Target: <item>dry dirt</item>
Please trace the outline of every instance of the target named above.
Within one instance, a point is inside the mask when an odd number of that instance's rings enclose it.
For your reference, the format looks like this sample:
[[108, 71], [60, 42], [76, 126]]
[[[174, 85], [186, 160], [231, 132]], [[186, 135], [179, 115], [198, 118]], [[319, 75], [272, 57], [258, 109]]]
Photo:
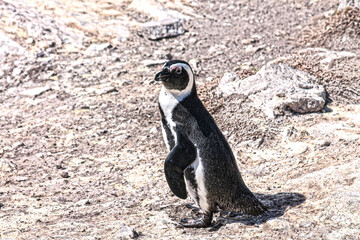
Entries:
[[[360, 239], [360, 178], [358, 173], [360, 165], [360, 49], [360, 11], [355, 9], [336, 12], [338, 2], [334, 0], [276, 1], [261, 1], [117, 0], [97, 1], [65, 0], [33, 1], [0, 0], [0, 31], [18, 44], [18, 53], [4, 45], [0, 49], [0, 239], [125, 239], [132, 237], [143, 239]], [[159, 60], [170, 58], [190, 60], [197, 75], [197, 86], [200, 97], [214, 117], [232, 147], [245, 182], [271, 210], [269, 217], [257, 219], [238, 213], [220, 212], [216, 214], [213, 227], [206, 229], [182, 229], [175, 224], [182, 218], [197, 216], [197, 209], [188, 205], [192, 201], [178, 199], [169, 190], [163, 172], [163, 162], [167, 154], [161, 133], [157, 103], [160, 86], [152, 80], [161, 65], [147, 66], [146, 60]], [[234, 71], [244, 78], [253, 74], [268, 61], [282, 62], [314, 74], [326, 88], [329, 94], [327, 107], [323, 112], [299, 115], [290, 114], [276, 119], [269, 119], [239, 95], [223, 97], [218, 88], [218, 82], [225, 72]], [[169, 9], [182, 13], [187, 17], [184, 24], [187, 31], [184, 35], [152, 42], [139, 34], [139, 25], [169, 13]], [[357, 55], [323, 63], [319, 48], [325, 48], [329, 51], [347, 51]]]

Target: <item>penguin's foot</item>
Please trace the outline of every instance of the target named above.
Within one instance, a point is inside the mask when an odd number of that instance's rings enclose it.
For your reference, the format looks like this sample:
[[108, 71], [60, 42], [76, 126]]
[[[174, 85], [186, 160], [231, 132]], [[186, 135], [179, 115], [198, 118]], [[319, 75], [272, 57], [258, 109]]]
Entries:
[[200, 208], [194, 204], [188, 204], [184, 205], [189, 209], [191, 209], [193, 212], [198, 213], [200, 210]]
[[193, 219], [192, 220], [186, 219], [181, 219], [180, 225], [181, 225], [186, 228], [205, 228], [211, 226], [212, 218], [213, 213], [208, 213], [210, 214], [204, 214], [204, 216], [203, 218]]

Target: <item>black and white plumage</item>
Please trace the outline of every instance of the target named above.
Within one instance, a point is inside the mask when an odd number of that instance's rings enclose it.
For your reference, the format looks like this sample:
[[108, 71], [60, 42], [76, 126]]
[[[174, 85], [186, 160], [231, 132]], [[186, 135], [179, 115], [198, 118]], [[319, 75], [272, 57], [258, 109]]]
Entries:
[[235, 158], [229, 145], [213, 119], [197, 96], [194, 75], [190, 65], [184, 61], [178, 60], [172, 60], [165, 64], [161, 72], [156, 74], [154, 79], [163, 83], [159, 98], [159, 104], [163, 136], [167, 147], [170, 152], [165, 161], [165, 175], [170, 188], [175, 195], [183, 199], [187, 198], [187, 192], [199, 206], [204, 213], [204, 219], [191, 223], [181, 223], [186, 227], [206, 227], [211, 224], [212, 216], [218, 207], [223, 210], [238, 211], [253, 215], [262, 214], [266, 209], [245, 185], [238, 169]]

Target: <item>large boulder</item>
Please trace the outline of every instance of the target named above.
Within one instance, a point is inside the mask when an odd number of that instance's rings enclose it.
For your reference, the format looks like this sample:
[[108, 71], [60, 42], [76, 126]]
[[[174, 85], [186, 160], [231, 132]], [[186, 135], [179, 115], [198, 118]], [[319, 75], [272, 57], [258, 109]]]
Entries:
[[307, 113], [320, 111], [324, 107], [326, 100], [326, 92], [323, 86], [316, 84], [317, 80], [315, 77], [306, 72], [292, 68], [285, 64], [270, 64], [263, 67], [254, 75], [242, 80], [238, 79], [234, 74], [226, 73], [219, 83], [220, 90], [226, 95], [236, 93], [252, 100], [252, 105], [257, 108], [261, 109], [268, 116], [272, 118], [285, 114], [286, 112]]

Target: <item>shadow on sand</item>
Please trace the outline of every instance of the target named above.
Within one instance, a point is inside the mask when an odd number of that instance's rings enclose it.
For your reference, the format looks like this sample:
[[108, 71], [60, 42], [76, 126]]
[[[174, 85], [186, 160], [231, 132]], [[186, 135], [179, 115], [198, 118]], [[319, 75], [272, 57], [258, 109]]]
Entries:
[[280, 193], [272, 195], [262, 194], [254, 194], [269, 210], [264, 214], [256, 217], [239, 212], [235, 212], [221, 211], [220, 215], [214, 223], [210, 231], [214, 231], [218, 230], [221, 226], [225, 226], [226, 224], [237, 223], [242, 223], [246, 225], [258, 225], [264, 223], [269, 220], [283, 215], [285, 211], [288, 206], [293, 207], [302, 204], [306, 199], [304, 195], [297, 193], [288, 193]]

